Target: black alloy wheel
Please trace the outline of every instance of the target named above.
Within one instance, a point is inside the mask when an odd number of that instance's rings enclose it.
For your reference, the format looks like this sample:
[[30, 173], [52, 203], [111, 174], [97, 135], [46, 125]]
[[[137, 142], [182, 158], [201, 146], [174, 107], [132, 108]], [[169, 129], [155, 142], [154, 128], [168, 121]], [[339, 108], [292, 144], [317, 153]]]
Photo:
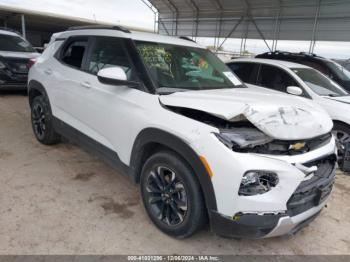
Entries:
[[187, 215], [188, 203], [187, 194], [182, 180], [178, 177], [174, 171], [164, 166], [157, 166], [150, 171], [150, 173], [147, 177], [147, 183], [146, 187], [147, 195], [147, 200], [149, 203], [152, 211], [158, 218], [161, 221], [169, 226], [174, 226], [179, 224], [183, 222], [186, 215]]
[[39, 139], [43, 139], [45, 136], [46, 126], [46, 122], [45, 118], [46, 118], [44, 110], [41, 104], [37, 103], [33, 106], [32, 115], [32, 121], [35, 134]]
[[157, 228], [163, 232], [173, 237], [181, 238], [185, 238], [190, 236], [202, 228], [207, 222], [207, 212], [201, 188], [196, 175], [185, 160], [176, 153], [169, 150], [165, 150], [156, 153], [149, 158], [145, 163], [142, 169], [140, 183], [142, 200], [146, 211], [148, 215]]
[[53, 118], [48, 100], [43, 96], [36, 96], [31, 103], [31, 119], [33, 131], [38, 141], [43, 144], [47, 145], [51, 145], [56, 144], [60, 142], [60, 136], [55, 131], [53, 122]]

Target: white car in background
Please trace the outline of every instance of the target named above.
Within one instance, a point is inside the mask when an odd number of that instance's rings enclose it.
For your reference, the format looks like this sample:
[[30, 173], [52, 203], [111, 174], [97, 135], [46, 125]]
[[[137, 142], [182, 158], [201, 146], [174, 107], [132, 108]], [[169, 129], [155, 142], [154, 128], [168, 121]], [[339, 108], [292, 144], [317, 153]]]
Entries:
[[343, 162], [343, 156], [346, 143], [350, 142], [350, 94], [336, 83], [318, 71], [307, 66], [295, 63], [278, 60], [250, 58], [246, 59], [236, 59], [226, 63], [231, 69], [243, 82], [272, 90], [299, 96], [312, 100], [324, 108], [330, 115], [334, 123], [333, 133], [337, 141], [339, 160], [340, 166]]

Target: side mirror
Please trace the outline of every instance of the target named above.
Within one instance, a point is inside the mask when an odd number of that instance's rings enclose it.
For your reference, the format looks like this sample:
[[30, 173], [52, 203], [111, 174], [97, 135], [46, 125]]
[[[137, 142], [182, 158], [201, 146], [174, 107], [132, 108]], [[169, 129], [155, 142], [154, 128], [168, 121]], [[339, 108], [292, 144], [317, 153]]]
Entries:
[[296, 86], [288, 86], [287, 89], [287, 93], [290, 93], [288, 94], [299, 96], [303, 94], [303, 92], [301, 88]]
[[118, 66], [114, 66], [116, 67], [105, 68], [100, 70], [97, 74], [98, 80], [102, 83], [110, 85], [124, 85], [132, 87], [136, 87], [139, 86], [139, 83], [134, 81], [129, 81], [127, 80], [127, 76], [123, 69]]

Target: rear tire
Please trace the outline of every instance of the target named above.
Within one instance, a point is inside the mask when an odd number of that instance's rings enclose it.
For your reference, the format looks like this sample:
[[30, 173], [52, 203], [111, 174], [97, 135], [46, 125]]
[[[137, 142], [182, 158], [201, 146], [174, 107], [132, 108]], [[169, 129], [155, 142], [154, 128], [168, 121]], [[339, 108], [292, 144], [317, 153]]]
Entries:
[[53, 124], [53, 119], [49, 103], [44, 96], [38, 96], [33, 99], [31, 106], [31, 120], [32, 126], [36, 139], [41, 143], [47, 145], [51, 145], [56, 144], [60, 142], [60, 136], [55, 132]]
[[193, 171], [183, 159], [176, 154], [170, 151], [162, 151], [155, 154], [148, 159], [143, 167], [141, 177], [141, 193], [144, 206], [148, 215], [157, 228], [169, 236], [180, 238], [185, 238], [190, 236], [202, 228], [207, 223], [207, 214], [200, 186]]

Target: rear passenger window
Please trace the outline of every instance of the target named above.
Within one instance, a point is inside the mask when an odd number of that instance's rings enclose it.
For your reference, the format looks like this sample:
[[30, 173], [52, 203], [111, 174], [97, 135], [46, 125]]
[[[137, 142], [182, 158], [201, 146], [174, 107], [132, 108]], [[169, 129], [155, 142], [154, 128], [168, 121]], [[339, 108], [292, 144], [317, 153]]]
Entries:
[[78, 41], [74, 41], [72, 42], [64, 49], [62, 57], [62, 61], [67, 64], [73, 67], [75, 67], [79, 69], [82, 67], [83, 58], [85, 53], [87, 49], [87, 40], [85, 41], [80, 40]]
[[258, 64], [248, 63], [231, 63], [233, 64], [228, 64], [228, 65], [230, 68], [243, 82], [252, 84], [256, 84], [257, 73], [259, 65]]
[[117, 38], [97, 37], [90, 57], [88, 60], [87, 70], [91, 73], [97, 75], [98, 71], [102, 69], [117, 66], [121, 67], [127, 75], [127, 80], [138, 80], [133, 69], [131, 63], [127, 54], [123, 46], [122, 40]]
[[290, 86], [299, 86], [295, 80], [287, 73], [281, 69], [278, 68], [273, 66], [266, 65], [262, 65], [261, 68], [259, 75], [258, 84], [259, 85], [276, 91], [287, 92], [287, 87]]
[[325, 75], [331, 78], [332, 80], [334, 77], [328, 68], [327, 68], [319, 63], [314, 62], [310, 61], [300, 61], [299, 63], [310, 67], [315, 69], [319, 71]]

